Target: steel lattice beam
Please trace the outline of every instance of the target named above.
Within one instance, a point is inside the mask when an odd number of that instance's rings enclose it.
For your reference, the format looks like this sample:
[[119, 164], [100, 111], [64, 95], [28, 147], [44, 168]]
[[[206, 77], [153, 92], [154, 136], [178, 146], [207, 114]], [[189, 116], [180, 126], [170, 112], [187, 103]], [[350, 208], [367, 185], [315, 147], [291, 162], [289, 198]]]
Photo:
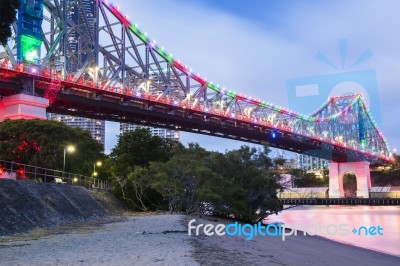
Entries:
[[[309, 116], [301, 115], [271, 104], [227, 90], [205, 80], [175, 59], [133, 24], [112, 4], [106, 0], [97, 0], [92, 10], [82, 9], [84, 0], [69, 1], [63, 0], [45, 0], [44, 4], [46, 9], [43, 31], [45, 55], [40, 66], [40, 76], [51, 77], [51, 82], [45, 82], [38, 78], [33, 77], [39, 90], [62, 91], [55, 98], [52, 110], [63, 113], [73, 113], [72, 109], [76, 110], [76, 114], [121, 121], [152, 124], [165, 127], [177, 127], [183, 130], [232, 138], [259, 143], [263, 140], [271, 142], [273, 146], [298, 152], [308, 151], [318, 156], [332, 159], [353, 157], [357, 160], [370, 158], [370, 161], [390, 161], [390, 152], [382, 134], [372, 120], [360, 95], [343, 96], [332, 98], [318, 110]], [[119, 119], [109, 111], [92, 112], [73, 100], [77, 96], [97, 101], [112, 102], [124, 107], [154, 113], [136, 117], [134, 112], [126, 112], [133, 117], [123, 116]], [[18, 69], [18, 64], [14, 59], [15, 50], [12, 40], [7, 49], [0, 54], [3, 58], [3, 69]], [[187, 121], [182, 125], [178, 122], [166, 124], [163, 120], [165, 115], [181, 121], [180, 115], [190, 120], [194, 117], [197, 122]], [[276, 134], [285, 141], [281, 142], [272, 138], [269, 134]], [[27, 70], [25, 65], [24, 69], [18, 71], [19, 75]], [[81, 18], [81, 23], [75, 24], [76, 18]], [[200, 123], [207, 130], [203, 132], [200, 128]], [[75, 108], [69, 105], [68, 101], [74, 102]], [[94, 18], [88, 19], [89, 14], [95, 14]], [[342, 156], [347, 152], [352, 155]], [[116, 107], [115, 112], [121, 114]], [[50, 74], [44, 75], [47, 70]]]

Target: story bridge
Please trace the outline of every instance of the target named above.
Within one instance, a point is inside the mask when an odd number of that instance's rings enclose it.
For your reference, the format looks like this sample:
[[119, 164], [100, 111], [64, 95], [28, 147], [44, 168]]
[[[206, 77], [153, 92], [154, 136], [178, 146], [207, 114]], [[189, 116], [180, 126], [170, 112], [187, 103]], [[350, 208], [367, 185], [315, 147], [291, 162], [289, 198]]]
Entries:
[[343, 191], [343, 172], [348, 171], [356, 172], [358, 180], [358, 196], [366, 196], [365, 190], [371, 187], [369, 175], [369, 164], [378, 165], [391, 163], [393, 159], [385, 139], [373, 120], [361, 95], [343, 95], [331, 98], [312, 114], [302, 115], [276, 105], [226, 89], [196, 74], [135, 25], [120, 10], [118, 6], [106, 0], [78, 0], [74, 1], [60, 0], [22, 1], [14, 28], [15, 34], [0, 54], [0, 92], [2, 104], [0, 111], [0, 119], [45, 118], [45, 111], [107, 120], [141, 124], [221, 137], [259, 144], [266, 143], [273, 147], [331, 160], [330, 171], [330, 195], [339, 197]]

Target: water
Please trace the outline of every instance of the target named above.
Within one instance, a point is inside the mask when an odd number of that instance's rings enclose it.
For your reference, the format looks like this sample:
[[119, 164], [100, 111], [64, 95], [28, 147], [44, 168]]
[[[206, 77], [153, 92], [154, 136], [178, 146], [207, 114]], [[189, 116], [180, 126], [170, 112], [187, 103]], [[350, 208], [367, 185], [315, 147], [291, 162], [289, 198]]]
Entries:
[[[326, 238], [345, 243], [394, 255], [400, 256], [400, 206], [305, 206], [303, 207], [298, 207], [286, 210], [277, 215], [269, 216], [269, 222], [282, 222], [289, 227], [289, 225], [298, 224], [299, 230], [306, 230], [312, 233], [317, 232], [316, 234]], [[365, 229], [360, 229], [360, 234], [351, 232], [354, 228], [359, 229], [362, 225], [370, 230], [371, 234], [366, 235]], [[379, 231], [384, 235], [379, 235], [378, 230], [378, 226], [384, 229]], [[286, 241], [291, 241], [289, 236]], [[372, 225], [375, 229], [369, 229]], [[320, 225], [320, 229], [316, 228]]]

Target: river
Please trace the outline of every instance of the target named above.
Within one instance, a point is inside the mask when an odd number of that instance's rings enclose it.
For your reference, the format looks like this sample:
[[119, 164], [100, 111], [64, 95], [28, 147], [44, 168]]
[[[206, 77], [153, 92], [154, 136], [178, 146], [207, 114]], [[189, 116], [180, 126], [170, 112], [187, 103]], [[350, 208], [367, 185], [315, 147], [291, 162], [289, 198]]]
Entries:
[[[330, 239], [356, 246], [390, 254], [400, 256], [400, 206], [302, 206], [285, 210], [277, 215], [273, 215], [268, 218], [269, 223], [276, 222], [281, 222], [288, 227], [295, 224], [298, 229]], [[287, 241], [290, 241], [289, 236]]]

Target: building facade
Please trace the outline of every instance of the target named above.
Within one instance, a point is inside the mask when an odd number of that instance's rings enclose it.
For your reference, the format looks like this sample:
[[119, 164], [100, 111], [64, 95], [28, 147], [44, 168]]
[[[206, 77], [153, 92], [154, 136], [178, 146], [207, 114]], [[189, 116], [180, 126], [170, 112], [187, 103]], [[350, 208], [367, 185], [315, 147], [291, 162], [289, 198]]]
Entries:
[[162, 128], [157, 128], [141, 125], [132, 124], [128, 123], [120, 123], [120, 133], [121, 135], [126, 132], [133, 131], [136, 129], [140, 128], [144, 128], [149, 129], [152, 135], [153, 136], [157, 136], [165, 139], [169, 139], [177, 141], [179, 141], [180, 137], [180, 132], [175, 130], [171, 130]]
[[328, 166], [329, 161], [324, 159], [319, 158], [306, 155], [302, 154], [300, 154], [296, 156], [297, 164], [297, 168], [305, 170], [321, 169], [325, 169], [329, 167]]
[[298, 164], [296, 160], [297, 159], [291, 158], [289, 159], [287, 159], [284, 164], [283, 167], [283, 169], [296, 169], [298, 168]]
[[48, 113], [47, 116], [49, 120], [57, 121], [62, 122], [69, 126], [76, 128], [81, 128], [84, 130], [88, 130], [93, 138], [103, 145], [103, 149], [104, 148], [105, 140], [105, 121], [87, 118], [82, 117], [78, 117], [66, 115], [61, 115], [52, 113]]

